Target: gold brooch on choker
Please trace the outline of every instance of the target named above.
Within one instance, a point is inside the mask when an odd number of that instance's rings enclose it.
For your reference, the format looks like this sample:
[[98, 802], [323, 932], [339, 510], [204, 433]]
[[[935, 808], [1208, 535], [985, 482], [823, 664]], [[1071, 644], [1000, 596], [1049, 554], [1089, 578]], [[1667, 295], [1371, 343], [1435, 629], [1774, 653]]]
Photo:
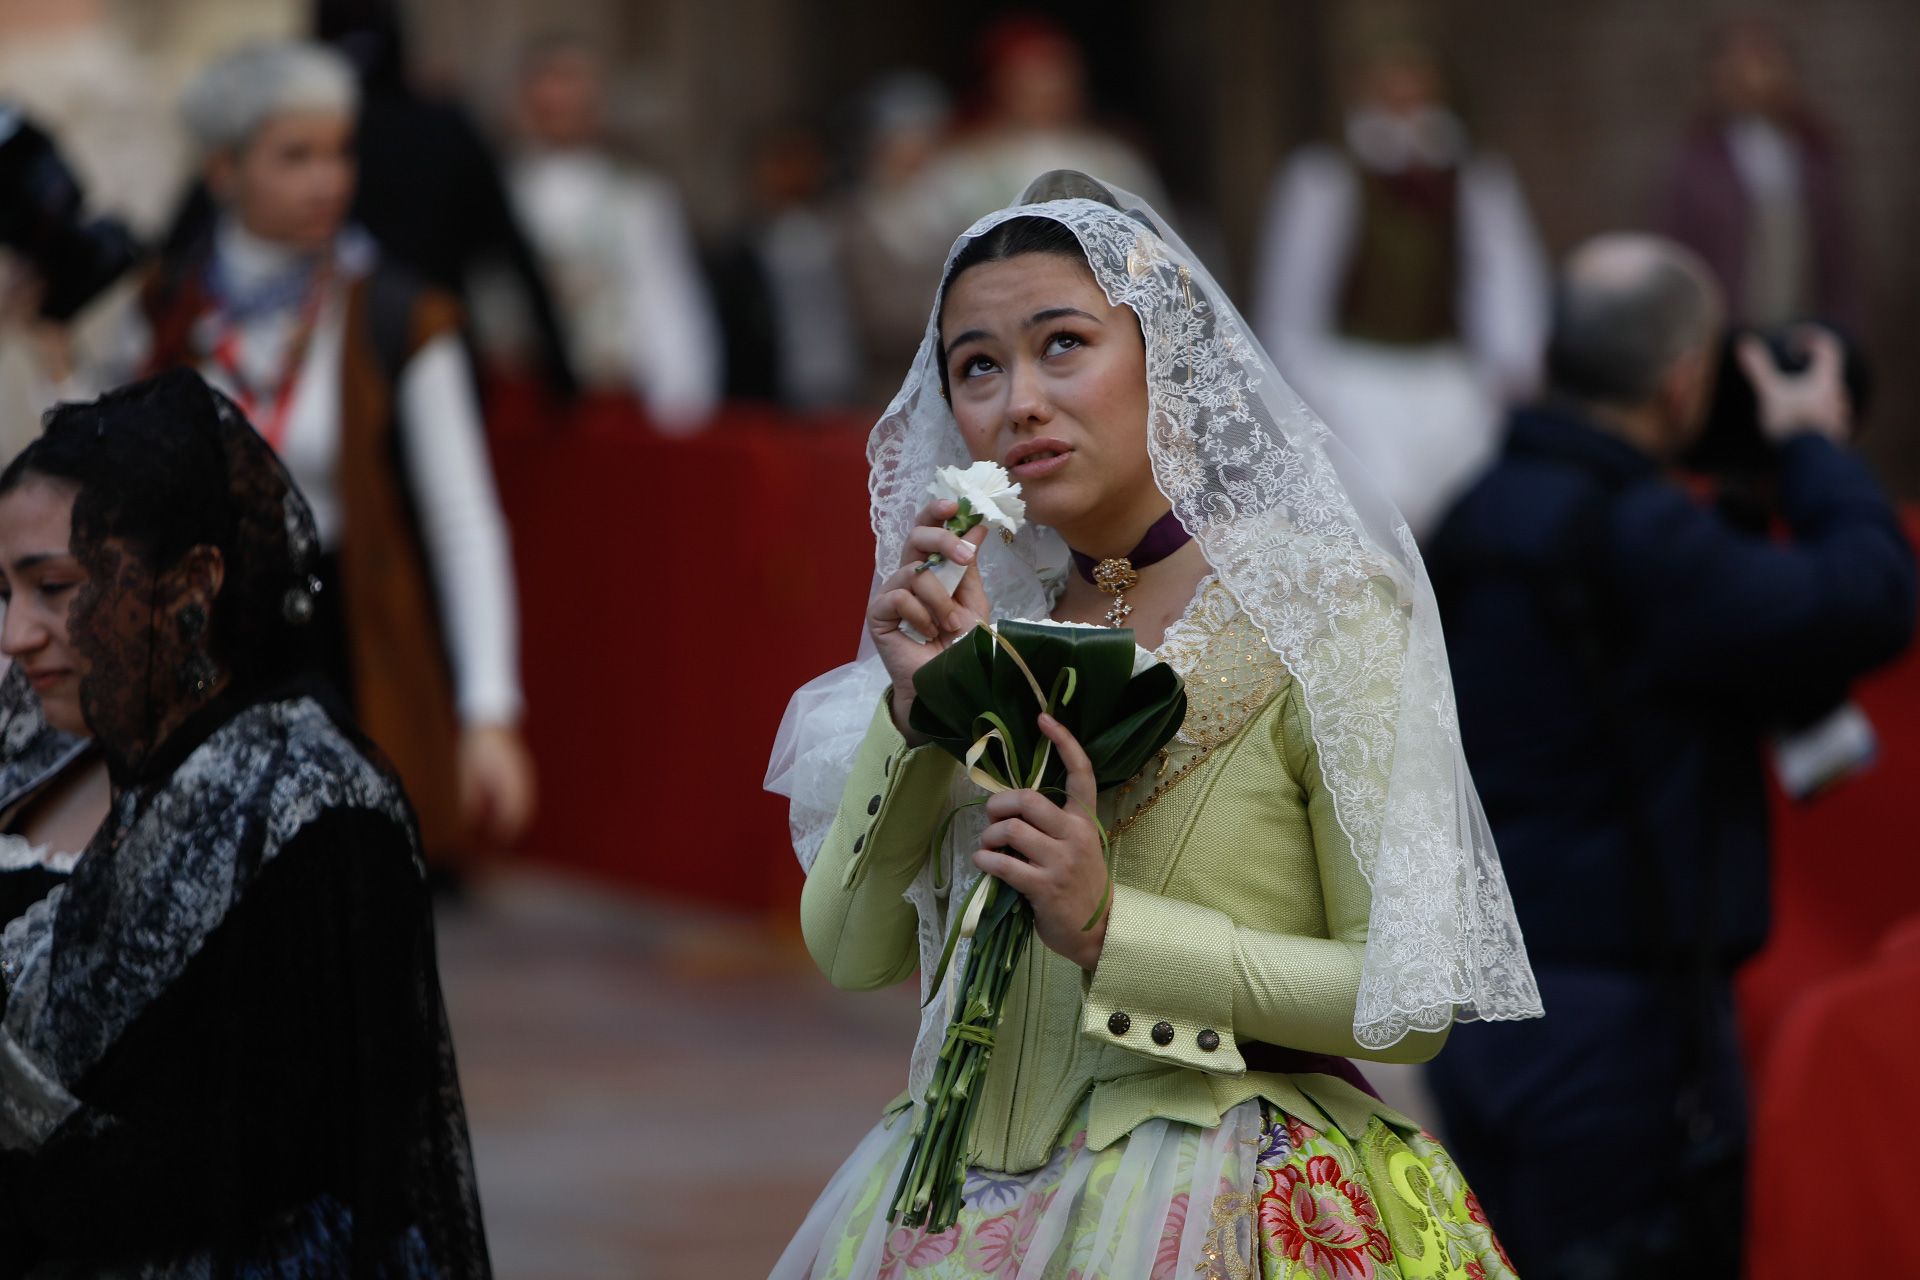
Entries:
[[1117, 628], [1124, 626], [1134, 609], [1126, 600], [1124, 593], [1137, 585], [1140, 577], [1130, 560], [1124, 557], [1101, 560], [1093, 570], [1094, 585], [1114, 598], [1104, 621], [1107, 626]]
[[1174, 512], [1170, 510], [1157, 520], [1127, 556], [1099, 559], [1069, 547], [1072, 562], [1082, 577], [1113, 599], [1104, 621], [1107, 626], [1117, 628], [1125, 626], [1134, 609], [1124, 596], [1140, 582], [1139, 570], [1157, 563], [1182, 547], [1191, 537]]

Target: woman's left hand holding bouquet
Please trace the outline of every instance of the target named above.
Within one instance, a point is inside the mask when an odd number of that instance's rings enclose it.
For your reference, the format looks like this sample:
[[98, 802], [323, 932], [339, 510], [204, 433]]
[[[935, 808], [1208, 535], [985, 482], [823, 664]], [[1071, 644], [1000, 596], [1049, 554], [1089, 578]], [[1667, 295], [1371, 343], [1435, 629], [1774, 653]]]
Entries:
[[992, 822], [981, 835], [982, 848], [973, 855], [974, 866], [1024, 895], [1032, 906], [1036, 933], [1046, 946], [1091, 972], [1100, 958], [1106, 931], [1105, 911], [1090, 929], [1086, 925], [1107, 895], [1108, 871], [1096, 818], [1097, 789], [1093, 767], [1081, 745], [1058, 720], [1043, 714], [1037, 723], [1067, 769], [1064, 805], [1035, 790], [1010, 790], [991, 795], [984, 805]]

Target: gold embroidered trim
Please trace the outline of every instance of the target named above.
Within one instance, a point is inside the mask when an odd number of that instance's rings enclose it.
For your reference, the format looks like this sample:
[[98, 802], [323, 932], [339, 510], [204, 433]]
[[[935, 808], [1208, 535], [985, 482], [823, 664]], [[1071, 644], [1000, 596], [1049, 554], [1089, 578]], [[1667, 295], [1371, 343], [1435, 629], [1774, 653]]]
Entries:
[[[1160, 657], [1183, 676], [1189, 706], [1176, 740], [1195, 752], [1171, 777], [1167, 776], [1171, 751], [1160, 752], [1153, 790], [1134, 809], [1109, 827], [1109, 838], [1117, 838], [1153, 809], [1169, 792], [1209, 758], [1214, 748], [1228, 743], [1273, 696], [1287, 674], [1284, 662], [1267, 647], [1226, 586], [1213, 577], [1204, 582], [1190, 611], [1166, 633], [1159, 651]], [[1146, 775], [1145, 771], [1119, 788], [1122, 803]]]
[[1286, 675], [1285, 663], [1274, 654], [1226, 587], [1216, 578], [1204, 583], [1190, 612], [1168, 632], [1159, 651], [1161, 658], [1183, 675], [1189, 707], [1178, 736], [1180, 741], [1205, 750], [1228, 742], [1271, 698]]
[[1227, 1190], [1214, 1199], [1201, 1260], [1195, 1269], [1208, 1280], [1250, 1280], [1253, 1273], [1249, 1251], [1258, 1249], [1254, 1197], [1245, 1191]]
[[[1160, 801], [1163, 797], [1207, 759], [1211, 752], [1210, 748], [1200, 751], [1170, 777], [1159, 783], [1136, 808], [1109, 828], [1109, 840], [1116, 839], [1135, 824]], [[1122, 785], [1120, 794], [1122, 799], [1133, 789], [1134, 781]], [[1161, 754], [1161, 768], [1156, 777], [1164, 774], [1168, 753], [1163, 750]]]

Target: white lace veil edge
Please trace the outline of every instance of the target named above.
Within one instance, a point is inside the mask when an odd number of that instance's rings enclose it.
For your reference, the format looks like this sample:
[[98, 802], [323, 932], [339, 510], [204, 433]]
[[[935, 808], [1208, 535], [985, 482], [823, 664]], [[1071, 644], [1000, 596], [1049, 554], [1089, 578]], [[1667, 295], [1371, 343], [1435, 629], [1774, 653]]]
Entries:
[[[1373, 898], [1353, 1030], [1361, 1045], [1382, 1050], [1414, 1031], [1438, 1032], [1456, 1020], [1518, 1019], [1542, 1012], [1504, 876], [1461, 749], [1438, 608], [1419, 553], [1399, 513], [1280, 376], [1231, 302], [1190, 250], [1143, 201], [1077, 174], [1050, 174], [1035, 183], [1021, 203], [983, 217], [956, 242], [953, 253], [1012, 217], [1045, 217], [1071, 228], [1108, 299], [1135, 311], [1145, 339], [1149, 389], [1149, 444], [1156, 481], [1216, 573], [1302, 687], [1323, 779]], [[777, 741], [767, 786], [791, 797], [794, 843], [804, 865], [817, 853], [886, 677], [864, 641], [860, 659], [809, 683], [795, 695]], [[876, 570], [895, 564], [936, 468], [971, 462], [940, 388], [936, 301], [911, 372], [872, 432], [868, 446]], [[979, 563], [997, 617], [1043, 617], [1050, 606], [1047, 578], [1066, 558], [1059, 535], [1032, 523], [1008, 547], [989, 539]]]

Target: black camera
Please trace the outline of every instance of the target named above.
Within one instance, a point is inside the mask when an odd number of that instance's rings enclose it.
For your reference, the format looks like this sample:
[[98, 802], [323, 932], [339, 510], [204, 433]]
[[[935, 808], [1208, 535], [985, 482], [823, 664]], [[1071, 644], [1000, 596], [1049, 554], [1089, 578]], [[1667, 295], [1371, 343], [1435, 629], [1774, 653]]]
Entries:
[[[1786, 374], [1798, 373], [1809, 367], [1810, 357], [1793, 325], [1767, 329], [1734, 327], [1722, 336], [1716, 388], [1703, 432], [1682, 463], [1689, 469], [1721, 476], [1756, 476], [1772, 471], [1776, 452], [1760, 430], [1758, 399], [1753, 386], [1737, 358], [1738, 343], [1749, 336], [1763, 341], [1776, 367]], [[1840, 342], [1843, 355], [1843, 376], [1850, 399], [1856, 434], [1866, 418], [1872, 397], [1874, 380], [1869, 364], [1857, 343], [1831, 325], [1819, 325]]]
[[83, 190], [51, 139], [14, 106], [0, 104], [0, 244], [23, 257], [44, 286], [39, 311], [46, 320], [67, 321], [141, 258], [141, 248], [126, 227], [112, 218], [85, 219]]

